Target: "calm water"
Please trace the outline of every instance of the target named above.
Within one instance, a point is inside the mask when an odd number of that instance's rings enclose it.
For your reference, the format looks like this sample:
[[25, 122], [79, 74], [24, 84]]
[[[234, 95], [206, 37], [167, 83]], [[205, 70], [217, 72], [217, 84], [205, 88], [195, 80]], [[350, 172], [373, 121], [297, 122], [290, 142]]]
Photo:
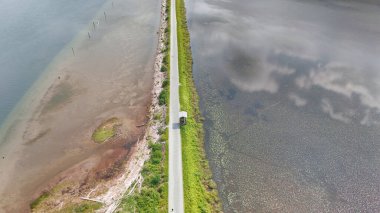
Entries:
[[51, 0], [18, 0], [12, 1], [0, 0], [0, 47], [2, 50], [0, 56], [0, 125], [28, 89], [39, 76], [44, 69], [66, 44], [70, 42], [75, 35], [88, 24], [102, 6], [105, 0], [85, 0], [81, 1], [69, 0], [49, 1]]
[[225, 212], [380, 212], [380, 26], [380, 4], [369, 1], [265, 0], [241, 0], [235, 1], [195, 0], [187, 2], [189, 23], [194, 59], [195, 79], [201, 99], [201, 105], [206, 121], [206, 149], [223, 201]]

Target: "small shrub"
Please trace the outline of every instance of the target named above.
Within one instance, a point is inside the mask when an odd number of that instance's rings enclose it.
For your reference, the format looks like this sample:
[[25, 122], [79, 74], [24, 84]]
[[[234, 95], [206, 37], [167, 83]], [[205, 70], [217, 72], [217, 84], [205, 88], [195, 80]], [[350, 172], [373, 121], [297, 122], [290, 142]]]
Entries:
[[161, 135], [165, 133], [165, 128], [163, 127], [158, 130], [158, 134]]
[[150, 181], [150, 184], [153, 186], [157, 186], [160, 182], [160, 176], [159, 175], [155, 175]]
[[162, 118], [162, 113], [158, 112], [160, 113], [155, 113], [153, 117], [154, 120], [160, 120], [161, 116]]
[[149, 145], [149, 147], [152, 151], [153, 152], [159, 150], [161, 150], [161, 146], [162, 148], [161, 144], [156, 143], [152, 143], [152, 141]]
[[160, 93], [159, 98], [159, 105], [161, 106], [166, 104], [167, 96], [168, 98], [168, 93], [167, 89], [165, 89]]
[[152, 163], [156, 165], [160, 163], [161, 161], [161, 159], [153, 158], [152, 159]]
[[169, 80], [167, 79], [165, 79], [162, 84], [162, 88], [167, 88], [165, 87], [169, 86]]
[[162, 65], [160, 71], [163, 72], [167, 72], [167, 67], [164, 65]]
[[[165, 64], [165, 65], [169, 63], [169, 54], [165, 54], [164, 58], [163, 59], [163, 64]], [[168, 42], [167, 40], [165, 43], [165, 44], [167, 47], [169, 43]]]

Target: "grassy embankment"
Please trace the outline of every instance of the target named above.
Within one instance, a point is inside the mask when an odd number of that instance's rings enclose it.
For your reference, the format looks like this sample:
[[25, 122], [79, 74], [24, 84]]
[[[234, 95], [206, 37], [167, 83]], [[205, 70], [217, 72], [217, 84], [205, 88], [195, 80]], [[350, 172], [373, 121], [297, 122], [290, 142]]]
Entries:
[[179, 63], [180, 93], [180, 100], [181, 110], [188, 112], [188, 116], [187, 125], [181, 127], [182, 150], [183, 162], [183, 169], [185, 205], [185, 212], [221, 212], [221, 205], [219, 200], [215, 182], [213, 181], [209, 166], [205, 156], [204, 145], [204, 133], [203, 129], [202, 118], [199, 107], [199, 99], [193, 79], [192, 70], [192, 56], [190, 44], [190, 35], [187, 27], [186, 10], [184, 0], [176, 0], [177, 27]]
[[[160, 141], [156, 143], [149, 142], [149, 146], [151, 150], [151, 155], [149, 160], [145, 163], [142, 171], [142, 175], [144, 179], [140, 192], [136, 191], [131, 195], [124, 197], [119, 207], [119, 212], [167, 212], [168, 206], [168, 137], [168, 129], [166, 128], [159, 130], [160, 137]], [[167, 0], [166, 12], [168, 16], [166, 20], [167, 24], [167, 28], [165, 30], [165, 47], [163, 51], [164, 55], [163, 64], [161, 71], [166, 73], [166, 78], [163, 82], [163, 89], [158, 98], [159, 102], [159, 105], [164, 106], [162, 105], [169, 106], [169, 86], [170, 56], [169, 58], [170, 50], [170, 4], [170, 0]], [[162, 114], [158, 113], [153, 116], [154, 123], [164, 119], [167, 126], [169, 119], [168, 107], [166, 107], [166, 117], [162, 119]]]

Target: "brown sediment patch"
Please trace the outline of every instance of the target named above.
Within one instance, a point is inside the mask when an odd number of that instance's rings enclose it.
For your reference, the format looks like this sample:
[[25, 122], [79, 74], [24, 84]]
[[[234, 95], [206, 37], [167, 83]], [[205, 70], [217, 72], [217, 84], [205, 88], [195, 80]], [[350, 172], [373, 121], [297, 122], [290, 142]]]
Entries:
[[74, 94], [74, 91], [72, 87], [69, 83], [65, 82], [58, 85], [54, 88], [53, 89], [51, 93], [51, 97], [48, 97], [48, 100], [42, 109], [41, 112], [43, 114], [47, 112], [55, 109], [66, 103], [70, 102], [71, 98]]
[[35, 212], [56, 212], [82, 203], [86, 201], [82, 197], [95, 196], [104, 193], [108, 189], [105, 183], [111, 179], [120, 175], [125, 169], [126, 163], [129, 159], [130, 153], [134, 151], [134, 147], [135, 141], [131, 141], [125, 142], [125, 139], [118, 138], [110, 142], [115, 144], [115, 149], [110, 149], [99, 156], [94, 155], [89, 158], [62, 172], [53, 179], [46, 185], [40, 188], [37, 193], [34, 194], [33, 198], [36, 199], [44, 195], [49, 194], [38, 203], [32, 211]]
[[40, 132], [41, 133], [37, 133], [39, 134], [33, 138], [29, 140], [24, 143], [26, 145], [30, 145], [36, 142], [40, 139], [44, 137], [46, 135], [51, 131], [51, 128], [49, 128], [45, 130]]

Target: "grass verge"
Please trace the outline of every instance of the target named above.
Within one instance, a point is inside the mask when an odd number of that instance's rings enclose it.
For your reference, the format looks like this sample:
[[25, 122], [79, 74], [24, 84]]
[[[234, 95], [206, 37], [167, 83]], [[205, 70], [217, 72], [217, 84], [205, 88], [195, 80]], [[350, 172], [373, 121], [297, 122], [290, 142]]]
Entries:
[[213, 180], [205, 154], [204, 149], [204, 133], [203, 129], [202, 118], [199, 107], [199, 99], [193, 79], [192, 70], [192, 56], [190, 44], [190, 35], [187, 27], [186, 10], [184, 0], [176, 0], [177, 27], [179, 64], [180, 92], [180, 100], [181, 110], [188, 112], [187, 125], [181, 127], [182, 152], [183, 164], [183, 170], [185, 205], [185, 212], [221, 212], [221, 206], [215, 182]]

